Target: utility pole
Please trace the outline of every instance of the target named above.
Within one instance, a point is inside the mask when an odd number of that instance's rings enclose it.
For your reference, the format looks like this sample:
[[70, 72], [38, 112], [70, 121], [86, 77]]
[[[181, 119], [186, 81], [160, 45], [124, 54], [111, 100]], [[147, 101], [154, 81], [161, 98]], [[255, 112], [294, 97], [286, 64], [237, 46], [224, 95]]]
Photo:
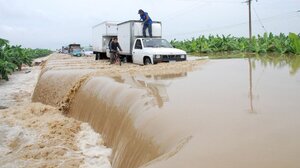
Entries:
[[[253, 92], [252, 88], [253, 90], [252, 79], [252, 67], [251, 58], [249, 55], [248, 59], [249, 67], [249, 90], [250, 106], [250, 112], [253, 113], [254, 113], [253, 100]], [[249, 13], [249, 38], [250, 44], [251, 46], [252, 36], [252, 22], [251, 5], [251, 1], [253, 0], [247, 0], [246, 3], [248, 3]]]
[[249, 38], [250, 42], [252, 38], [252, 23], [251, 8], [251, 1], [253, 0], [248, 0], [249, 12]]

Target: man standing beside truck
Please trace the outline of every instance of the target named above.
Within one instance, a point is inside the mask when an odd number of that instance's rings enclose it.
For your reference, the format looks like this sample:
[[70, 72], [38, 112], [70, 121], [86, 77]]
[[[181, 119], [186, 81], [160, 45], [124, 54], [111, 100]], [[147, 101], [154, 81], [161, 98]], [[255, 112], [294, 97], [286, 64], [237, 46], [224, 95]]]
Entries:
[[138, 12], [138, 13], [140, 16], [140, 20], [144, 21], [143, 22], [143, 36], [146, 37], [146, 29], [148, 29], [149, 35], [151, 39], [152, 35], [152, 21], [150, 17], [147, 12], [144, 12], [141, 8]]
[[110, 48], [110, 52], [112, 53], [110, 57], [110, 64], [113, 64], [119, 55], [118, 48], [121, 52], [122, 51], [121, 47], [118, 42], [118, 40], [115, 36], [110, 43], [110, 47], [108, 48]]

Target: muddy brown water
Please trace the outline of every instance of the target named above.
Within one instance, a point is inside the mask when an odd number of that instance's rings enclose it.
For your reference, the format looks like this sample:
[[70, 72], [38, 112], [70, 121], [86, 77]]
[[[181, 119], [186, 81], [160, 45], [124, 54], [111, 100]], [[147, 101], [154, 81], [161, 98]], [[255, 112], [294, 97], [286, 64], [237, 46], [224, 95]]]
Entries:
[[[176, 65], [174, 70], [166, 73], [164, 68], [161, 73], [130, 73], [125, 72], [112, 75], [97, 74], [90, 68], [83, 69], [63, 68], [67, 61], [66, 59], [59, 68], [50, 68], [42, 74], [33, 97], [33, 101], [39, 101], [44, 103], [58, 106], [65, 95], [69, 96], [66, 115], [90, 123], [94, 129], [102, 134], [106, 144], [113, 149], [112, 162], [112, 168], [135, 168], [139, 167], [156, 168], [165, 168], [184, 167], [197, 168], [201, 167], [210, 168], [231, 168], [235, 167], [252, 168], [280, 168], [284, 167], [295, 168], [300, 167], [300, 103], [300, 83], [299, 60], [294, 61], [282, 61], [276, 62], [254, 59], [250, 60], [246, 59], [222, 59], [220, 60], [210, 60], [204, 64], [199, 65], [191, 71], [180, 70], [180, 64]], [[52, 67], [50, 62], [47, 67]], [[85, 67], [83, 64], [77, 67]], [[78, 84], [79, 79], [83, 80]]]

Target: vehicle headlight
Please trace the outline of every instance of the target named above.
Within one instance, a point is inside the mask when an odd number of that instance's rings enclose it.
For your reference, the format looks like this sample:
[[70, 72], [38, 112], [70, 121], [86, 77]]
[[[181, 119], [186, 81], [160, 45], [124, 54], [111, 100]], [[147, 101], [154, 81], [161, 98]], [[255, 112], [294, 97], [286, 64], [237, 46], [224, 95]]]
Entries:
[[161, 55], [154, 55], [154, 58], [158, 58], [157, 59], [161, 58]]
[[183, 59], [187, 56], [185, 55], [181, 55], [180, 58]]

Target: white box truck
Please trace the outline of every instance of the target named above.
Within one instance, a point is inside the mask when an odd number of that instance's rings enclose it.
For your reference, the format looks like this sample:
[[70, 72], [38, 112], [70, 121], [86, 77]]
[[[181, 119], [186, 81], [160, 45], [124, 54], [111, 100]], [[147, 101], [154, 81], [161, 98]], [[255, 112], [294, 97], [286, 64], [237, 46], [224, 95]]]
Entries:
[[106, 58], [106, 53], [108, 49], [108, 46], [110, 39], [114, 38], [112, 37], [117, 37], [118, 32], [117, 27], [118, 22], [108, 21], [106, 21], [94, 26], [92, 29], [93, 50], [93, 54], [97, 55], [96, 56], [96, 60]]
[[[155, 64], [160, 62], [179, 61], [186, 61], [186, 53], [185, 51], [173, 48], [170, 43], [166, 40], [162, 38], [162, 26], [161, 22], [153, 21], [152, 28], [152, 36], [153, 37], [149, 38], [148, 30], [146, 30], [147, 34], [147, 37], [143, 37], [142, 28], [143, 30], [143, 25], [141, 21], [133, 20], [128, 21], [117, 24], [117, 37], [122, 50], [119, 55], [125, 56], [129, 62], [133, 62], [133, 63], [146, 65], [149, 64]], [[107, 45], [102, 45], [102, 49], [103, 50], [99, 49], [95, 52], [101, 51], [104, 55], [108, 47], [108, 41]], [[105, 32], [98, 32], [99, 35], [95, 34], [98, 39], [101, 35], [99, 34], [105, 34]], [[107, 36], [102, 36], [104, 39]], [[102, 39], [102, 41], [107, 41], [107, 40]], [[97, 49], [97, 46], [93, 47]], [[114, 36], [108, 36], [111, 37], [116, 37]], [[100, 44], [94, 43], [95, 44], [99, 45]]]

